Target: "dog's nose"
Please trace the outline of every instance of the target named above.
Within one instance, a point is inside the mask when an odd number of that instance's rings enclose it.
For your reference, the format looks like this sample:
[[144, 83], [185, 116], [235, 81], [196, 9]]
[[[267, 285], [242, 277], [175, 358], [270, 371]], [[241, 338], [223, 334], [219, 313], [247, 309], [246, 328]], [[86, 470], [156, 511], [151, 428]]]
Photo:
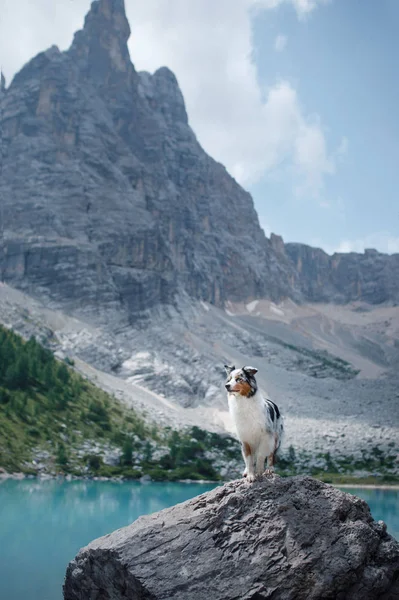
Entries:
[[225, 384], [225, 387], [228, 392], [230, 389], [230, 384]]

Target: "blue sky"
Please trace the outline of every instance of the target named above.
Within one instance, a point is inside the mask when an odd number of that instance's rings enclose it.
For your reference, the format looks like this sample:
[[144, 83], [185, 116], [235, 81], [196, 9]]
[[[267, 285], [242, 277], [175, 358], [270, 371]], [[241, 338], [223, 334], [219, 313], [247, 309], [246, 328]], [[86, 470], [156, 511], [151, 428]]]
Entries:
[[[395, 35], [399, 18], [399, 0], [189, 0], [124, 0], [132, 31], [129, 46], [132, 60], [138, 70], [153, 71], [164, 64], [175, 72], [184, 95], [191, 124], [205, 150], [225, 165], [237, 180], [252, 193], [261, 223], [268, 235], [271, 231], [281, 234], [286, 241], [297, 241], [319, 246], [326, 250], [359, 251], [371, 246], [385, 252], [399, 252], [399, 212], [396, 199], [396, 166], [399, 162], [399, 82], [395, 68], [399, 49], [399, 36]], [[32, 56], [55, 43], [62, 49], [67, 48], [90, 6], [90, 0], [69, 0], [59, 4], [49, 0], [3, 0], [0, 24], [0, 60], [8, 81]]]
[[[249, 188], [255, 197], [261, 219], [269, 228], [282, 234], [285, 239], [320, 245], [329, 248], [351, 246], [359, 250], [363, 244], [379, 245], [384, 250], [399, 251], [399, 212], [397, 182], [399, 159], [399, 82], [397, 74], [399, 3], [394, 0], [335, 0], [316, 9], [304, 20], [299, 20], [291, 5], [283, 5], [277, 10], [258, 13], [253, 21], [254, 56], [259, 82], [263, 84], [276, 78], [288, 78], [296, 87], [302, 104], [308, 112], [320, 114], [327, 143], [332, 147], [338, 145], [341, 135], [347, 139], [347, 151], [337, 163], [334, 174], [325, 177], [324, 187], [316, 198], [306, 195], [299, 197], [292, 193], [292, 182], [286, 179], [274, 181], [273, 174], [267, 174]], [[287, 37], [284, 48], [271, 56], [271, 46], [278, 35]]]

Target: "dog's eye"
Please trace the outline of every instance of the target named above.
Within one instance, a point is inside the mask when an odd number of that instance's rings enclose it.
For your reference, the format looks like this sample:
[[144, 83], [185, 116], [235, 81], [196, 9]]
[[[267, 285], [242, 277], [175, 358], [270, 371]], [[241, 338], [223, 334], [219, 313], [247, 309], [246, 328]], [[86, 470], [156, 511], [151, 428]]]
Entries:
[[244, 380], [240, 377], [239, 377], [235, 380], [239, 383], [242, 383], [243, 381]]

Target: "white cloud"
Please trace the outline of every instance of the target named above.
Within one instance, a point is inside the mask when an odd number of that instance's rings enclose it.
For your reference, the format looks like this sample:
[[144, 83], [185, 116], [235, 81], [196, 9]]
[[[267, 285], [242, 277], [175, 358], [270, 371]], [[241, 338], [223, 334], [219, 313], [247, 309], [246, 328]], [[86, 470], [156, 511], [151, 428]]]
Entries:
[[265, 173], [278, 167], [291, 165], [290, 173], [294, 180], [293, 186], [299, 191], [317, 195], [323, 186], [324, 176], [334, 173], [334, 157], [330, 156], [319, 117], [309, 118], [300, 105], [297, 92], [288, 81], [277, 81], [264, 91], [259, 86], [256, 69], [252, 61], [251, 8], [260, 4], [254, 0], [217, 0], [192, 0], [189, 6], [185, 0], [170, 0], [166, 8], [164, 0], [148, 0], [131, 7], [130, 20], [132, 29], [131, 54], [138, 68], [153, 71], [162, 63], [166, 64], [176, 73], [185, 96], [191, 123], [201, 143], [208, 152], [227, 167], [240, 183], [247, 185], [257, 180]]
[[[184, 95], [191, 124], [205, 150], [225, 165], [241, 184], [247, 185], [261, 178], [264, 174], [284, 170], [292, 179], [293, 189], [300, 193], [317, 196], [323, 188], [325, 177], [334, 173], [337, 153], [328, 149], [320, 118], [307, 115], [300, 103], [297, 92], [289, 81], [272, 82], [266, 90], [260, 89], [256, 68], [251, 59], [253, 53], [251, 23], [253, 9], [275, 8], [283, 2], [291, 2], [300, 17], [309, 13], [324, 0], [189, 0], [147, 0], [143, 2], [124, 0], [132, 31], [129, 48], [136, 69], [153, 71], [163, 65], [170, 67], [177, 77]], [[74, 31], [79, 28], [89, 7], [89, 0], [58, 3], [56, 11], [53, 0], [18, 0], [18, 8], [14, 0], [3, 0], [5, 5], [0, 26], [1, 55], [8, 76], [36, 53], [56, 42], [63, 49], [69, 46]]]
[[85, 14], [90, 6], [90, 0], [70, 0], [59, 2], [52, 0], [1, 0], [0, 35], [0, 63], [9, 84], [13, 75], [29, 60], [38, 53], [55, 44], [64, 49], [70, 45], [74, 32], [82, 27]]
[[309, 15], [310, 13], [320, 5], [328, 3], [331, 0], [256, 0], [255, 4], [260, 7], [271, 9], [279, 8], [278, 7], [283, 4], [292, 4], [296, 11], [298, 16], [298, 18], [302, 19]]
[[[353, 239], [343, 239], [337, 244], [327, 244], [319, 237], [312, 238], [309, 242], [310, 246], [320, 247], [324, 249], [330, 256], [336, 252], [341, 253], [346, 253], [351, 252], [362, 253], [367, 249], [375, 249], [383, 253], [392, 254], [399, 253], [399, 237], [394, 235], [390, 231], [382, 230], [364, 236], [364, 237]], [[343, 202], [340, 197], [335, 204], [338, 209], [343, 206]], [[334, 208], [334, 202], [329, 208]]]
[[276, 52], [282, 52], [285, 48], [287, 44], [287, 36], [280, 34], [275, 38], [274, 48]]
[[367, 249], [375, 249], [381, 253], [392, 254], [399, 253], [399, 237], [393, 235], [387, 231], [379, 231], [361, 238], [353, 239], [345, 239], [337, 244], [326, 244], [321, 237], [315, 237], [306, 242], [311, 246], [314, 247], [322, 248], [327, 254], [332, 255], [335, 253], [350, 253], [348, 252], [363, 253]]
[[382, 252], [390, 254], [399, 253], [399, 237], [393, 235], [387, 231], [379, 231], [359, 239], [351, 240], [343, 240], [335, 249], [336, 252], [364, 252], [365, 249], [376, 249]]
[[303, 117], [299, 119], [299, 126], [295, 141], [295, 145], [294, 156], [295, 164], [301, 178], [301, 182], [297, 187], [297, 191], [301, 194], [310, 194], [311, 196], [318, 197], [323, 187], [324, 179], [325, 175], [332, 175], [335, 171], [334, 159], [328, 155], [325, 138], [321, 127], [318, 122], [313, 123], [307, 122]]

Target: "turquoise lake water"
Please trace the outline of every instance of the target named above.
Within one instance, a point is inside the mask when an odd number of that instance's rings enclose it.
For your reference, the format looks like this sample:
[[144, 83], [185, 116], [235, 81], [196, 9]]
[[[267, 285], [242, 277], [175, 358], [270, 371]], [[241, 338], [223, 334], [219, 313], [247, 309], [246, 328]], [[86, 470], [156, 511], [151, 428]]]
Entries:
[[[63, 580], [67, 564], [76, 554], [81, 547], [98, 537], [129, 524], [141, 515], [157, 511], [188, 499], [213, 488], [213, 485], [200, 484], [156, 483], [142, 484], [134, 482], [117, 483], [109, 482], [77, 481], [73, 482], [24, 480], [20, 481], [7, 480], [0, 483], [0, 600], [61, 600]], [[364, 498], [369, 504], [375, 519], [387, 522], [389, 532], [399, 539], [399, 490], [391, 490], [353, 488], [344, 490]]]

